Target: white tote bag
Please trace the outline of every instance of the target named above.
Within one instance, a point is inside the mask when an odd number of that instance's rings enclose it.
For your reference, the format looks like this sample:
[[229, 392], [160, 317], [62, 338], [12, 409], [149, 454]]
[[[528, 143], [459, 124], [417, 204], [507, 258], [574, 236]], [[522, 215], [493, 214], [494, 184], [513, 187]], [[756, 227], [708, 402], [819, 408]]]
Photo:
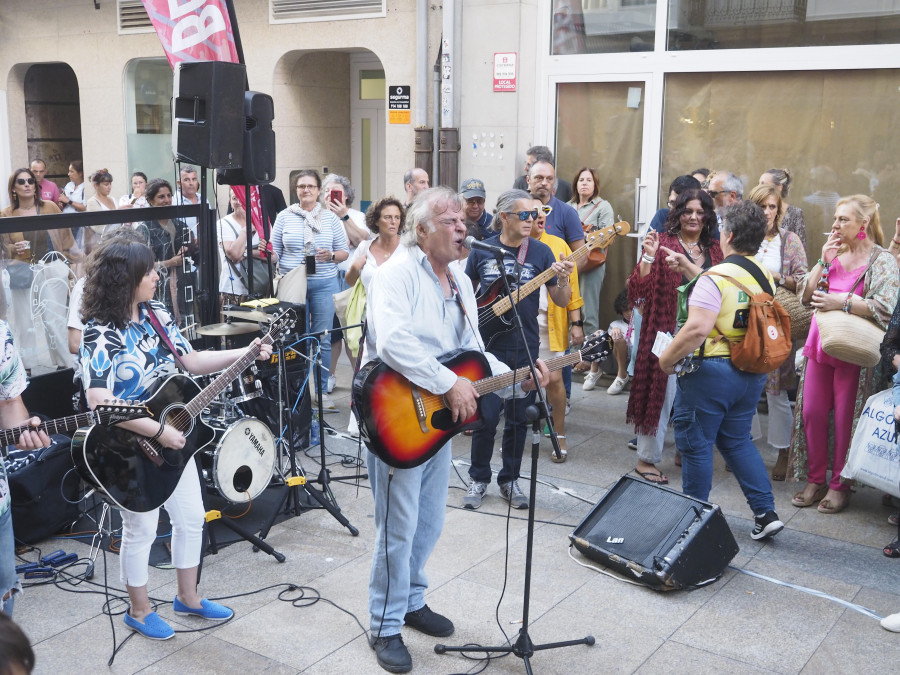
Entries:
[[840, 476], [846, 480], [855, 480], [894, 496], [900, 498], [900, 452], [893, 413], [894, 408], [892, 391], [889, 389], [873, 395], [867, 400], [853, 436], [845, 465]]

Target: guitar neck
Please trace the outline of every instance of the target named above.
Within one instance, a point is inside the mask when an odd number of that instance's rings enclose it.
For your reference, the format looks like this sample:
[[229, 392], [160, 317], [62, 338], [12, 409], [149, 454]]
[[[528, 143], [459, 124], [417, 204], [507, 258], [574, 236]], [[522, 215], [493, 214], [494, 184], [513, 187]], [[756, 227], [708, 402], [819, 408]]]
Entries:
[[93, 412], [82, 413], [45, 422], [36, 427], [29, 425], [24, 425], [14, 428], [0, 431], [0, 445], [4, 448], [18, 443], [23, 432], [28, 431], [45, 431], [48, 435], [56, 433], [66, 433], [76, 430], [80, 427], [92, 425], [100, 422], [100, 415]]
[[[493, 311], [496, 316], [503, 314], [510, 310], [512, 304], [531, 294], [557, 274], [549, 268], [518, 288], [513, 290], [511, 295], [499, 299], [493, 306]], [[616, 237], [618, 224], [605, 228], [603, 234], [599, 231], [588, 234], [590, 240], [564, 259], [577, 264], [583, 258], [588, 255], [589, 251], [594, 248], [607, 246]], [[592, 238], [589, 236], [595, 234], [596, 238]]]
[[184, 407], [192, 418], [196, 417], [232, 383], [242, 371], [252, 364], [259, 355], [261, 344], [270, 344], [273, 342], [272, 333], [268, 332], [261, 340], [260, 344], [251, 344], [248, 350]]
[[[530, 375], [530, 367], [524, 367], [503, 374], [482, 379], [472, 383], [477, 392], [481, 395], [493, 392], [523, 381]], [[545, 362], [550, 371], [560, 370], [566, 366], [573, 365], [583, 360], [581, 350], [553, 358]]]

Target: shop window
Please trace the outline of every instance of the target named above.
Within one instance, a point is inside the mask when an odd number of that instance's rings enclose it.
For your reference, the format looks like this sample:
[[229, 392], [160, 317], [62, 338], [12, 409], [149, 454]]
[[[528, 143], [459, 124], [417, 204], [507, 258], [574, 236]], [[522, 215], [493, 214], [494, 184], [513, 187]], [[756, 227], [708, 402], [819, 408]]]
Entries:
[[385, 0], [269, 0], [271, 23], [282, 23], [312, 21], [327, 21], [343, 19], [351, 19], [371, 17], [382, 17], [386, 15]]
[[[150, 177], [170, 176], [172, 163], [171, 135], [172, 131], [171, 104], [173, 81], [172, 69], [165, 58], [143, 58], [130, 61], [126, 66], [124, 82], [125, 89], [126, 133], [129, 174], [135, 171], [142, 171]], [[123, 181], [117, 187], [127, 187]]]
[[552, 55], [650, 51], [654, 50], [654, 31], [656, 12], [656, 0], [553, 0], [551, 51]]
[[895, 3], [881, 0], [856, 0], [849, 2], [838, 0], [669, 0], [669, 19], [667, 49], [675, 51], [683, 50], [886, 44], [900, 42], [900, 14]]
[[880, 204], [881, 222], [888, 238], [893, 234], [894, 222], [900, 211], [900, 195], [896, 191], [900, 176], [900, 69], [841, 71], [730, 73], [684, 73], [667, 75], [665, 88], [660, 204], [665, 202], [664, 192], [673, 178], [699, 167], [731, 171], [743, 179], [746, 195], [768, 168], [788, 168], [794, 178], [786, 202], [803, 209], [807, 232], [807, 250], [814, 261], [831, 227], [837, 195], [870, 194]]

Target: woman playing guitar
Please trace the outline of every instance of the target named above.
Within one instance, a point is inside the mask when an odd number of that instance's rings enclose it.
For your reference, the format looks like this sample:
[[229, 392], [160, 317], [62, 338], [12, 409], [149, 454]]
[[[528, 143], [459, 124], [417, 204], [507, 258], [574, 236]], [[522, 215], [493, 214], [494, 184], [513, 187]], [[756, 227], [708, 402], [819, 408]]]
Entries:
[[[244, 349], [196, 352], [181, 335], [162, 303], [152, 302], [158, 279], [152, 251], [145, 245], [123, 236], [116, 236], [100, 245], [89, 258], [82, 307], [82, 320], [86, 323], [79, 352], [87, 401], [92, 409], [105, 400], [126, 398], [144, 401], [149, 397], [155, 386], [176, 372], [176, 361], [193, 374], [206, 374], [225, 369], [245, 353]], [[176, 488], [164, 505], [172, 520], [172, 560], [177, 573], [178, 591], [173, 603], [175, 614], [192, 614], [211, 620], [228, 620], [234, 613], [228, 608], [199, 597], [197, 589], [204, 511], [198, 474], [190, 466], [181, 476]], [[126, 626], [151, 639], [169, 639], [175, 632], [152, 608], [147, 592], [149, 551], [156, 536], [158, 508], [144, 513], [122, 511], [123, 529], [120, 557], [120, 574], [129, 594], [130, 608], [123, 618]], [[151, 419], [140, 419], [121, 423], [120, 427], [154, 440], [164, 448], [181, 449], [186, 443], [185, 433], [174, 426]], [[260, 360], [270, 358], [272, 347], [257, 340]]]

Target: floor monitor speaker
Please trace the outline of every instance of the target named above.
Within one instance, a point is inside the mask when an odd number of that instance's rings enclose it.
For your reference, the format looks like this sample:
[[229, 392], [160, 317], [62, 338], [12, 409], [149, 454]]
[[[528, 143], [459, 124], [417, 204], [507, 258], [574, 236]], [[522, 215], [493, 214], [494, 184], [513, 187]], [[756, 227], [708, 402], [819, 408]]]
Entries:
[[182, 62], [177, 65], [173, 87], [172, 138], [173, 153], [178, 160], [209, 168], [222, 169], [241, 167], [243, 158], [244, 104], [246, 68], [243, 64], [215, 61]]
[[572, 543], [583, 555], [614, 569], [627, 577], [659, 590], [671, 590], [704, 586], [718, 579], [739, 549], [719, 506], [692, 498], [674, 490], [627, 475], [622, 477], [569, 536]]

